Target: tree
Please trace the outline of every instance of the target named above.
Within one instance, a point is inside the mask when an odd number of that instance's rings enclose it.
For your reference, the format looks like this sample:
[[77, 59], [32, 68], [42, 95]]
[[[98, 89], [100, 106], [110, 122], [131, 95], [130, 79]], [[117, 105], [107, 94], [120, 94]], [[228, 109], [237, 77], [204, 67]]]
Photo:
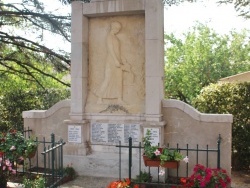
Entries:
[[194, 97], [198, 95], [201, 89], [211, 83], [215, 83], [221, 78], [250, 70], [250, 56], [249, 58], [250, 41], [248, 37], [250, 31], [245, 30], [240, 33], [237, 33], [233, 31], [228, 35], [220, 35], [205, 25], [197, 24], [193, 29], [184, 35], [184, 39], [179, 39], [172, 34], [168, 35], [165, 35], [166, 47], [166, 51], [165, 53], [166, 57], [165, 70], [166, 74], [165, 89], [167, 98], [176, 98], [188, 103], [190, 103]]
[[0, 130], [5, 130], [11, 127], [22, 130], [23, 126], [22, 111], [33, 109], [47, 109], [60, 100], [64, 99], [69, 97], [69, 90], [65, 89], [70, 87], [69, 80], [64, 78], [69, 72], [70, 62], [69, 53], [62, 49], [56, 50], [47, 46], [43, 39], [46, 32], [53, 34], [55, 38], [66, 41], [70, 46], [70, 15], [61, 15], [60, 12], [50, 12], [45, 10], [44, 5], [38, 0], [20, 0], [20, 3], [7, 3], [7, 0], [0, 0], [0, 84], [1, 88], [0, 93], [0, 115], [1, 119], [0, 126]]
[[238, 170], [242, 169], [249, 170], [250, 160], [250, 148], [249, 144], [250, 140], [250, 118], [249, 114], [250, 102], [250, 82], [246, 83], [227, 83], [211, 84], [203, 89], [200, 95], [199, 94], [192, 104], [200, 111], [206, 113], [233, 114], [232, 135], [232, 165], [233, 169]]
[[224, 4], [230, 4], [228, 3], [234, 4], [235, 11], [236, 10], [239, 14], [239, 16], [243, 16], [244, 18], [249, 19], [250, 17], [250, 1], [248, 0], [221, 0], [217, 3]]
[[[0, 0], [0, 14], [1, 18], [0, 25], [1, 29], [0, 34], [0, 78], [7, 74], [12, 74], [20, 77], [30, 82], [37, 82], [42, 87], [46, 87], [39, 81], [38, 76], [49, 77], [52, 79], [65, 86], [69, 86], [70, 84], [55, 76], [55, 72], [68, 73], [70, 64], [69, 53], [61, 49], [58, 51], [51, 49], [44, 44], [43, 39], [44, 32], [48, 32], [53, 33], [56, 37], [60, 36], [70, 44], [70, 15], [61, 15], [56, 12], [46, 12], [43, 4], [38, 0], [32, 0], [20, 1], [20, 3], [4, 3], [4, 0]], [[48, 65], [52, 68], [49, 72], [47, 68]]]

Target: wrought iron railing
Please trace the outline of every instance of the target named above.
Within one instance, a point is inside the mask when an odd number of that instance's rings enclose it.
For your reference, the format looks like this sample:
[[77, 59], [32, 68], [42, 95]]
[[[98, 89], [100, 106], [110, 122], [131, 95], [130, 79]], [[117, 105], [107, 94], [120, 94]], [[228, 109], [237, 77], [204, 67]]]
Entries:
[[[170, 147], [169, 144], [167, 146], [169, 150], [175, 150], [180, 151], [187, 156], [191, 155], [195, 155], [196, 160], [192, 159], [196, 165], [200, 163], [200, 157], [202, 154], [202, 161], [206, 161], [204, 165], [208, 167], [210, 161], [209, 160], [212, 156], [212, 158], [216, 157], [216, 161], [215, 161], [217, 168], [220, 168], [220, 153], [221, 135], [219, 135], [217, 141], [217, 148], [210, 149], [208, 145], [207, 145], [203, 148], [201, 148], [197, 143], [196, 148], [190, 148], [188, 143], [187, 145], [186, 143], [186, 147], [179, 148], [179, 144], [176, 144], [176, 147]], [[139, 157], [136, 159], [139, 161], [138, 168], [138, 174], [141, 175], [142, 169], [142, 156], [144, 147], [142, 147], [140, 142], [137, 146], [136, 146], [132, 144], [132, 138], [129, 138], [129, 144], [127, 145], [121, 145], [121, 142], [118, 143], [120, 144], [115, 146], [119, 148], [119, 180], [123, 179], [121, 178], [122, 167], [121, 163], [122, 159], [122, 148], [124, 148], [128, 149], [128, 177], [133, 181], [132, 177], [136, 174], [132, 174], [133, 154], [133, 150], [138, 150], [134, 153], [137, 153]], [[173, 169], [177, 172], [176, 173], [175, 177], [170, 180], [169, 177], [168, 177], [162, 181], [160, 181], [159, 172], [159, 166], [158, 168], [158, 172], [156, 180], [153, 182], [147, 181], [149, 182], [135, 182], [138, 184], [143, 184], [147, 187], [153, 188], [154, 187], [160, 188], [163, 187], [165, 188], [173, 186], [178, 186], [180, 182], [179, 168], [187, 168], [183, 170], [185, 171], [185, 177], [189, 177], [190, 176], [189, 171], [190, 173], [189, 163], [186, 164], [176, 169]], [[151, 174], [151, 167], [148, 167], [148, 174]], [[212, 154], [214, 155], [209, 155]]]
[[[52, 188], [57, 187], [59, 186], [61, 181], [62, 181], [64, 175], [63, 168], [63, 147], [65, 144], [62, 139], [58, 141], [55, 141], [55, 135], [52, 133], [50, 137], [50, 140], [46, 140], [44, 136], [42, 140], [38, 140], [37, 136], [35, 139], [38, 144], [39, 142], [39, 146], [36, 152], [35, 158], [31, 159], [29, 157], [28, 170], [28, 171], [24, 173], [34, 174], [38, 174], [44, 177], [46, 182], [46, 187]], [[24, 130], [24, 136], [27, 138], [31, 136], [31, 134], [32, 130], [28, 128]], [[23, 172], [25, 171], [24, 169]]]

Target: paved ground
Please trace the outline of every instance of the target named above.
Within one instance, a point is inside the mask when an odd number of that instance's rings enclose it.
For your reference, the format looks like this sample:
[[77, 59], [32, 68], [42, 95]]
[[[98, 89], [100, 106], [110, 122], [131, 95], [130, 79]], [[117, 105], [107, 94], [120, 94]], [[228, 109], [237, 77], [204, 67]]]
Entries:
[[[61, 188], [106, 188], [110, 181], [111, 182], [113, 180], [117, 180], [114, 178], [110, 178], [92, 177], [87, 177], [79, 176], [73, 181], [67, 183], [61, 186]], [[232, 182], [231, 187], [234, 188], [250, 188], [250, 173], [237, 172], [233, 172], [232, 175]]]
[[[67, 183], [60, 186], [60, 188], [107, 188], [107, 186], [111, 181], [116, 180], [116, 178], [112, 178], [96, 177], [87, 177], [79, 176], [73, 181]], [[232, 182], [231, 187], [234, 188], [250, 188], [250, 173], [238, 172], [232, 172]], [[9, 184], [9, 187], [14, 188], [20, 188], [21, 186], [17, 184]]]
[[106, 188], [108, 184], [112, 181], [116, 180], [116, 178], [112, 178], [96, 177], [87, 177], [79, 176], [73, 181], [67, 183], [59, 187], [62, 188]]

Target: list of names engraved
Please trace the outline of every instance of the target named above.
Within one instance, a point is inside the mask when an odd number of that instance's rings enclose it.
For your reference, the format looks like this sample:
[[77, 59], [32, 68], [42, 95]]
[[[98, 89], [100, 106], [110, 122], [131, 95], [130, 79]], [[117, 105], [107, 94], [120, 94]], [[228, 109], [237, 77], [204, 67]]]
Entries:
[[108, 138], [108, 131], [106, 123], [105, 125], [101, 123], [95, 123], [91, 125], [91, 134], [92, 142], [98, 142], [96, 143], [102, 142], [100, 143], [105, 142], [106, 142]]
[[140, 140], [140, 125], [138, 124], [129, 124], [109, 123], [102, 123], [94, 122], [96, 123], [91, 123], [91, 142], [94, 143], [114, 144], [117, 144], [120, 140], [122, 144], [127, 144], [128, 142], [128, 138], [131, 137], [133, 142], [134, 143], [138, 143]]
[[139, 144], [140, 140], [140, 134], [139, 136], [140, 130], [140, 126], [137, 124], [125, 124], [124, 127], [124, 143], [128, 143], [129, 137], [131, 137], [133, 142], [138, 142]]

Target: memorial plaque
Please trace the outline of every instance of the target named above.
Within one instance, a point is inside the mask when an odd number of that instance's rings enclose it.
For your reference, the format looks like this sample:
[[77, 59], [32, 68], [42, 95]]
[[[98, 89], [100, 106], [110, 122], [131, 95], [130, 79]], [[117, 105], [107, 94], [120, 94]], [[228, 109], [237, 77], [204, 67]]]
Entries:
[[133, 143], [139, 143], [140, 141], [140, 128], [139, 124], [125, 124], [124, 127], [124, 143], [128, 143], [129, 136], [130, 138], [131, 136]]
[[119, 143], [119, 141], [122, 141], [124, 133], [124, 125], [122, 124], [108, 124], [108, 143]]
[[92, 143], [109, 144], [118, 144], [120, 140], [122, 144], [127, 144], [128, 142], [128, 138], [131, 137], [134, 144], [135, 143], [139, 143], [140, 139], [140, 125], [138, 124], [128, 124], [110, 123], [91, 123], [91, 141]]
[[144, 128], [144, 137], [146, 136], [147, 130], [150, 130], [151, 134], [150, 137], [150, 141], [152, 146], [158, 146], [158, 145], [160, 141], [159, 136], [160, 138], [159, 133], [159, 128]]
[[68, 128], [68, 142], [76, 143], [80, 143], [82, 142], [81, 139], [81, 126], [71, 125], [69, 125]]
[[99, 123], [95, 123], [91, 125], [91, 136], [92, 142], [99, 143], [106, 143], [108, 139], [108, 133], [107, 124]]

